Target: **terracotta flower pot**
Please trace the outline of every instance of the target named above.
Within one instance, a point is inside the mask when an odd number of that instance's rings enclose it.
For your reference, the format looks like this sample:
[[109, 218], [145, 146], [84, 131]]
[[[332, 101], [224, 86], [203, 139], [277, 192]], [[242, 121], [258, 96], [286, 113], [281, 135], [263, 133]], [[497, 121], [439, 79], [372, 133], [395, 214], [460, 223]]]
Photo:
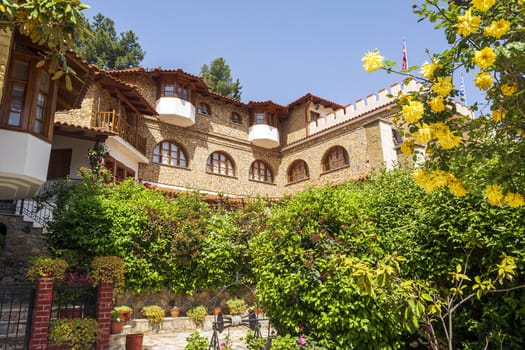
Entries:
[[117, 334], [121, 333], [125, 324], [125, 321], [115, 322], [117, 321], [112, 321], [110, 325], [110, 334]]
[[172, 308], [170, 311], [171, 317], [178, 317], [180, 312], [180, 309], [178, 308]]
[[142, 350], [143, 338], [144, 334], [143, 333], [140, 333], [136, 334], [127, 334], [126, 337], [126, 350]]
[[214, 310], [214, 315], [217, 316], [222, 312], [222, 308], [219, 306], [217, 307], [215, 307]]

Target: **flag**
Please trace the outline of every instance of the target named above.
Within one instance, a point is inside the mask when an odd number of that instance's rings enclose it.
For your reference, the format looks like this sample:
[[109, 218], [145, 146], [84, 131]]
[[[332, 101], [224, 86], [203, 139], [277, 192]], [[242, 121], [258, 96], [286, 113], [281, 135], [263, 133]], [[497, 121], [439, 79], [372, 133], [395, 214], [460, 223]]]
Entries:
[[406, 44], [405, 40], [403, 40], [403, 44], [402, 59], [402, 70], [406, 70], [408, 67], [407, 52], [406, 48]]
[[464, 79], [463, 74], [461, 74], [460, 88], [459, 93], [461, 99], [465, 104], [467, 103], [466, 98], [465, 90]]

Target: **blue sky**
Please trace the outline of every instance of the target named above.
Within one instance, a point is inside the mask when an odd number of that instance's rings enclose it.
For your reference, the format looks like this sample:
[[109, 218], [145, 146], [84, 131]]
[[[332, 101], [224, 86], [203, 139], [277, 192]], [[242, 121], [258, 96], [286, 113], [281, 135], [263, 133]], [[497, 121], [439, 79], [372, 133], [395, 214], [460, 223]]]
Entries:
[[[425, 21], [418, 23], [418, 17], [412, 13], [412, 5], [422, 1], [411, 0], [207, 0], [83, 0], [92, 7], [84, 13], [90, 19], [99, 12], [115, 21], [117, 33], [133, 29], [147, 55], [141, 65], [147, 68], [161, 67], [168, 69], [180, 68], [192, 74], [199, 75], [200, 67], [218, 57], [224, 57], [231, 68], [233, 78], [239, 78], [242, 85], [242, 102], [271, 100], [281, 104], [288, 104], [308, 92], [344, 105], [348, 104], [401, 80], [400, 76], [381, 71], [370, 73], [363, 71], [361, 59], [363, 54], [376, 48], [388, 59], [401, 63], [403, 39], [406, 39], [409, 65], [419, 65], [429, 58], [425, 48], [435, 53], [448, 47], [442, 32], [434, 30], [432, 24]], [[480, 98], [466, 75], [465, 82], [468, 103]], [[460, 85], [458, 74], [456, 84]]]

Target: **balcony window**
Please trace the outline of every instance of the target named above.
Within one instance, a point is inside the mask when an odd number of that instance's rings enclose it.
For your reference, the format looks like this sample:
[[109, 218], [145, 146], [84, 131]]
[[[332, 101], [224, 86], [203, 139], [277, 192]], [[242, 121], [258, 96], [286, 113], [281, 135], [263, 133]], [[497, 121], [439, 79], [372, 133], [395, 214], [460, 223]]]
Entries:
[[14, 53], [13, 59], [10, 69], [6, 85], [6, 107], [3, 115], [1, 119], [1, 126], [12, 129], [20, 129], [47, 138], [49, 137], [51, 129], [53, 116], [53, 109], [49, 102], [52, 94], [55, 83], [51, 80], [48, 72], [43, 69], [36, 68], [36, 64], [37, 58], [34, 58]]
[[163, 141], [155, 146], [153, 153], [152, 162], [176, 167], [187, 168], [187, 158], [185, 153], [181, 147], [175, 143], [168, 141]]
[[222, 152], [214, 152], [208, 157], [207, 162], [207, 172], [215, 174], [223, 175], [232, 177], [235, 176], [234, 165], [233, 167], [233, 162], [230, 157], [226, 154]]
[[314, 112], [315, 111], [310, 111], [310, 121], [313, 122], [317, 121], [320, 117], [320, 113]]
[[174, 97], [175, 95], [175, 84], [172, 82], [168, 82], [164, 84], [163, 89], [163, 96], [166, 97]]
[[348, 154], [344, 148], [340, 146], [336, 146], [329, 149], [325, 154], [322, 159], [322, 167], [323, 171], [330, 171], [336, 169], [341, 168], [349, 164], [349, 159]]
[[177, 87], [177, 94], [179, 98], [185, 100], [189, 100], [189, 91], [188, 87], [184, 85], [178, 84]]
[[211, 114], [211, 109], [209, 105], [205, 103], [200, 103], [198, 106], [198, 113], [208, 116], [212, 115]]
[[256, 111], [252, 116], [251, 121], [251, 125], [263, 125], [276, 126], [276, 119], [274, 114], [269, 112]]
[[249, 173], [250, 180], [261, 182], [269, 183], [273, 183], [273, 174], [271, 169], [265, 162], [261, 161], [254, 161], [251, 166], [250, 169], [250, 175]]
[[303, 160], [295, 160], [290, 166], [287, 173], [288, 177], [288, 182], [291, 183], [297, 182], [303, 180], [305, 180], [309, 178], [309, 172], [308, 167], [305, 161]]

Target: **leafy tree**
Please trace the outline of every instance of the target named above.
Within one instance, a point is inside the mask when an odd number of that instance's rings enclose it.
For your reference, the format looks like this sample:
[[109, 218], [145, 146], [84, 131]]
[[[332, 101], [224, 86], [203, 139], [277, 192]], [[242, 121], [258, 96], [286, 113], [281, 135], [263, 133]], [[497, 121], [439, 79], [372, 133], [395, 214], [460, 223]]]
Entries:
[[67, 64], [65, 57], [66, 51], [73, 46], [74, 42], [83, 38], [86, 33], [86, 28], [82, 24], [82, 10], [90, 7], [77, 0], [49, 0], [27, 1], [3, 0], [0, 4], [0, 29], [18, 30], [22, 34], [30, 38], [32, 42], [47, 47], [46, 57], [38, 65], [44, 65], [46, 59], [50, 61], [49, 73], [55, 73], [54, 79], [58, 79], [65, 74], [66, 87], [71, 88], [71, 77], [76, 74]]
[[114, 25], [114, 21], [100, 14], [100, 13], [93, 17], [93, 22], [87, 24], [92, 33], [84, 40], [77, 42], [77, 52], [81, 55], [89, 62], [95, 64], [101, 68], [106, 69], [124, 69], [138, 66], [143, 59], [145, 54], [138, 42], [138, 38], [132, 30], [117, 35]]
[[[525, 102], [525, 72], [523, 34], [523, 24], [525, 20], [524, 2], [520, 0], [497, 1], [492, 0], [453, 1], [424, 0], [414, 7], [415, 14], [436, 24], [436, 28], [443, 31], [451, 47], [441, 53], [433, 54], [428, 62], [422, 65], [419, 75], [412, 72], [419, 67], [412, 67], [399, 73], [421, 82], [420, 90], [399, 99], [399, 122], [404, 128], [404, 153], [413, 154], [415, 144], [426, 146], [428, 160], [424, 170], [418, 170], [415, 175], [418, 183], [428, 191], [447, 186], [453, 194], [460, 197], [471, 191], [482, 193], [492, 205], [525, 206], [525, 154], [524, 135], [525, 113], [522, 107]], [[458, 117], [458, 105], [454, 101], [459, 95], [458, 84], [454, 84], [453, 75], [459, 68], [476, 72], [474, 83], [485, 95], [487, 111], [482, 109], [476, 118]], [[368, 53], [363, 57], [364, 67], [369, 72], [383, 68], [390, 72], [395, 71], [395, 63], [385, 62], [378, 51]], [[479, 108], [477, 103], [469, 107], [475, 111]]]
[[242, 88], [238, 78], [234, 83], [232, 80], [230, 66], [226, 63], [224, 58], [218, 57], [211, 62], [210, 65], [204, 64], [201, 68], [200, 74], [213, 92], [217, 93], [224, 96], [231, 97], [240, 101]]

